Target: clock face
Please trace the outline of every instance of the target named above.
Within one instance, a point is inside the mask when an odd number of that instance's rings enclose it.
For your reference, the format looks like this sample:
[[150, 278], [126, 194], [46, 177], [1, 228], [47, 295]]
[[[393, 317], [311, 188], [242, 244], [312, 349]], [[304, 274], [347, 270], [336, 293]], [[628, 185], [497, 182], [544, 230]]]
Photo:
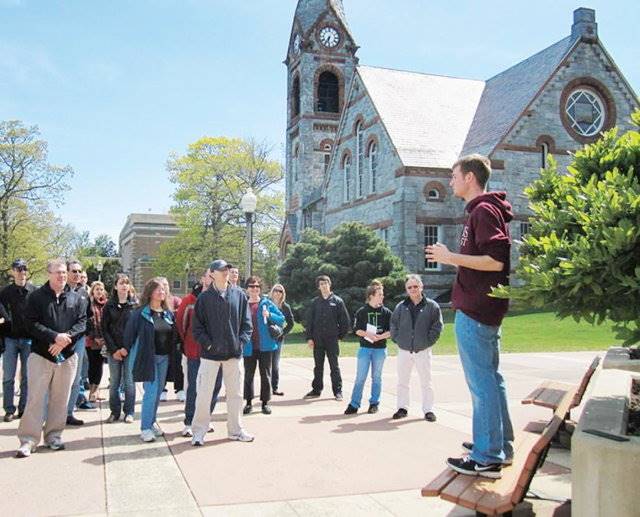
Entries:
[[320, 30], [320, 40], [323, 45], [328, 48], [333, 48], [337, 46], [340, 41], [340, 36], [338, 32], [335, 28], [328, 26], [325, 27]]
[[295, 54], [299, 54], [301, 50], [301, 46], [302, 40], [301, 35], [297, 33], [294, 37], [293, 44], [293, 49], [295, 53]]

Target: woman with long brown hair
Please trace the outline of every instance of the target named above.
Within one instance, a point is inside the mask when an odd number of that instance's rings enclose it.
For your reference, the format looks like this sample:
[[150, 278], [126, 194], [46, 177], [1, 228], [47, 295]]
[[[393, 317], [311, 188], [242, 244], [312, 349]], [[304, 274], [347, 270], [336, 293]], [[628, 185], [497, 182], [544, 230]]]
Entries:
[[131, 350], [133, 357], [133, 381], [143, 383], [144, 391], [141, 414], [141, 439], [146, 442], [151, 442], [164, 434], [156, 420], [160, 397], [166, 378], [170, 355], [180, 341], [173, 313], [168, 307], [165, 289], [161, 280], [157, 277], [151, 279], [146, 283], [139, 308], [134, 311], [126, 326], [124, 339], [125, 357]]
[[102, 331], [102, 321], [103, 311], [108, 299], [104, 284], [100, 281], [94, 281], [91, 285], [89, 292], [89, 296], [91, 316], [87, 322], [86, 350], [88, 359], [88, 374], [90, 389], [89, 398], [89, 402], [96, 403], [98, 396], [98, 391], [102, 376], [103, 368], [103, 357], [101, 354], [102, 349], [105, 344]]

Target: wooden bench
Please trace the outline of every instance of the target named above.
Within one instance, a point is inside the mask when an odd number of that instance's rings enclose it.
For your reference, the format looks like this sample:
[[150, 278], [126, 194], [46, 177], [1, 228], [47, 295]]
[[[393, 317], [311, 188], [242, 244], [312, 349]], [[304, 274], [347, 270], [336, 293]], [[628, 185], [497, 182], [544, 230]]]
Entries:
[[591, 378], [599, 365], [600, 357], [596, 356], [585, 373], [578, 387], [570, 384], [554, 381], [544, 381], [527, 396], [522, 400], [522, 404], [530, 404], [550, 408], [555, 410], [567, 392], [575, 390], [575, 394], [570, 406], [569, 410], [579, 406]]
[[511, 515], [512, 509], [525, 498], [534, 475], [538, 468], [543, 464], [552, 439], [560, 428], [574, 400], [576, 388], [566, 392], [559, 402], [552, 417], [541, 434], [522, 430], [517, 436], [514, 442], [514, 457], [512, 465], [502, 467], [502, 479], [494, 479], [460, 474], [447, 468], [421, 490], [424, 497], [438, 496], [453, 503], [476, 511], [476, 515]]

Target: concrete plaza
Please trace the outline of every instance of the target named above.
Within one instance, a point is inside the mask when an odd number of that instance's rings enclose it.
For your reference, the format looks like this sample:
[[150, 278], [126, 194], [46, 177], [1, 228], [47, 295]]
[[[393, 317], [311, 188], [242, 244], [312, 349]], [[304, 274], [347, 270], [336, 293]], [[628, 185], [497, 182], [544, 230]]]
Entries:
[[[225, 402], [220, 403], [214, 415], [215, 432], [208, 435], [204, 447], [193, 448], [188, 439], [181, 437], [183, 406], [170, 394], [170, 401], [161, 403], [158, 420], [166, 436], [149, 445], [139, 440], [139, 422], [104, 424], [109, 412], [106, 400], [96, 411], [78, 411], [77, 416], [85, 420], [85, 426], [65, 429], [66, 451], [54, 452], [42, 447], [28, 459], [15, 459], [17, 421], [0, 424], [0, 487], [2, 516], [78, 515], [281, 515], [285, 516], [344, 515], [433, 515], [466, 516], [474, 513], [435, 498], [421, 498], [419, 489], [443, 469], [445, 457], [461, 454], [460, 443], [470, 438], [471, 424], [470, 399], [457, 356], [434, 356], [433, 369], [438, 422], [426, 423], [421, 412], [417, 376], [412, 381], [412, 404], [408, 418], [396, 422], [390, 418], [395, 410], [396, 378], [396, 358], [388, 358], [384, 368], [383, 393], [379, 414], [343, 415], [352, 388], [355, 370], [355, 358], [341, 358], [345, 402], [332, 400], [327, 369], [323, 397], [307, 402], [301, 398], [310, 388], [313, 359], [282, 359], [281, 387], [286, 396], [274, 398], [272, 415], [262, 415], [256, 403], [254, 413], [244, 418], [245, 428], [257, 437], [252, 444], [227, 440]], [[521, 428], [533, 420], [550, 419], [550, 410], [520, 404], [520, 400], [543, 379], [578, 382], [594, 356], [594, 352], [562, 353], [504, 354], [500, 360], [507, 382], [514, 427]], [[569, 451], [553, 448], [531, 488], [547, 500], [527, 499], [515, 515], [569, 515], [567, 506], [559, 502], [571, 497]], [[369, 386], [367, 382], [363, 404], [366, 411]], [[106, 368], [103, 385], [109, 380]]]

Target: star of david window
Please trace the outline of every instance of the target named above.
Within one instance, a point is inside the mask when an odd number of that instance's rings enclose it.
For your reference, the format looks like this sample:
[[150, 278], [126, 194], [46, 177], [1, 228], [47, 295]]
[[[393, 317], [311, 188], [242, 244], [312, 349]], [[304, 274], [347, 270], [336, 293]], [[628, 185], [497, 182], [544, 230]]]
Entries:
[[571, 129], [581, 136], [590, 137], [599, 133], [603, 129], [605, 118], [605, 113], [604, 104], [600, 97], [592, 91], [584, 89], [577, 89], [567, 99], [565, 110]]

